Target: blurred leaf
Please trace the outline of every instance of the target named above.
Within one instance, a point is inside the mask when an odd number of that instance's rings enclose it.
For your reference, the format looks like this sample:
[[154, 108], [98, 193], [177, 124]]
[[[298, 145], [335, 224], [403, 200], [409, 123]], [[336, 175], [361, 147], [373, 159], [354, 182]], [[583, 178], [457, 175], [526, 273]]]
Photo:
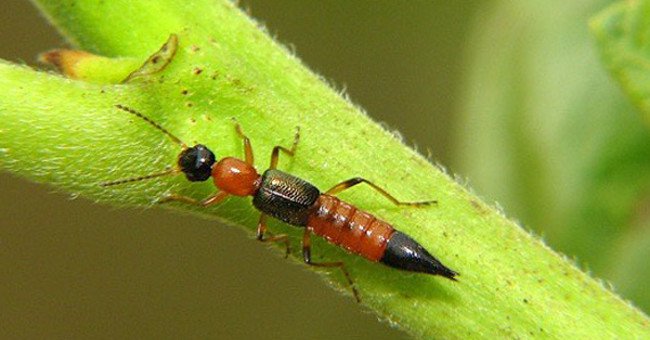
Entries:
[[[603, 71], [588, 32], [587, 19], [604, 5], [605, 1], [564, 2], [501, 1], [480, 19], [473, 44], [463, 120], [457, 135], [462, 144], [457, 151], [461, 170], [477, 190], [496, 200], [525, 225], [542, 233], [552, 247], [575, 257], [598, 275], [611, 279], [612, 258], [618, 255], [616, 245], [628, 236], [637, 205], [650, 192], [650, 134], [634, 111]], [[638, 268], [638, 276], [647, 276], [650, 271], [650, 263]], [[649, 311], [650, 305], [642, 305]]]
[[[592, 19], [590, 23], [591, 29], [596, 38], [603, 62], [631, 100], [643, 113], [646, 124], [650, 124], [650, 40], [650, 0], [620, 2], [608, 7]], [[639, 201], [629, 232], [619, 240], [613, 258], [609, 259], [608, 274], [616, 284], [618, 290], [647, 310], [650, 310], [650, 290], [645, 286], [650, 280], [650, 265], [647, 260], [650, 256], [650, 191], [647, 184], [648, 172], [647, 165], [650, 155], [647, 151], [635, 154], [639, 171], [645, 171], [645, 176], [638, 178], [639, 192], [644, 194], [645, 200]], [[612, 196], [611, 203], [624, 202], [625, 198], [618, 197], [612, 192], [603, 192]], [[633, 172], [612, 179], [625, 182], [637, 173]], [[649, 136], [644, 134], [646, 145]]]
[[646, 121], [650, 125], [650, 40], [650, 1], [644, 0], [628, 1], [616, 3], [605, 10], [591, 20], [591, 28], [598, 41], [598, 46], [603, 57], [604, 62], [612, 74], [616, 78], [635, 104], [639, 106], [645, 115]]

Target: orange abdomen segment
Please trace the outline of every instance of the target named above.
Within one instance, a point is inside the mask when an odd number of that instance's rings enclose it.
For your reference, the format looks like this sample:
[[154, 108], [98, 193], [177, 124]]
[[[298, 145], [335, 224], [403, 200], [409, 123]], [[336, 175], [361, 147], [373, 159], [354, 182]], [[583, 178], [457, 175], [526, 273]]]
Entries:
[[314, 233], [325, 238], [328, 242], [342, 247], [352, 253], [360, 255], [372, 261], [379, 261], [384, 254], [388, 241], [394, 231], [391, 225], [374, 217], [370, 214], [359, 210], [333, 196], [322, 193], [315, 204], [313, 211], [308, 218], [307, 227], [312, 229]]

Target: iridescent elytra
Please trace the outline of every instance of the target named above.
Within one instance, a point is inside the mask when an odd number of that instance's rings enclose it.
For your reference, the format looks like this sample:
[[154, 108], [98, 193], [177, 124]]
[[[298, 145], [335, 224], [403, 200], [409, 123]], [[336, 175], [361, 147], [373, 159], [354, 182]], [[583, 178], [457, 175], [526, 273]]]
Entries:
[[291, 250], [288, 235], [267, 236], [267, 215], [294, 226], [303, 228], [302, 249], [303, 259], [306, 264], [319, 267], [337, 267], [342, 271], [357, 301], [360, 297], [343, 262], [313, 262], [311, 255], [311, 233], [315, 234], [353, 254], [361, 256], [372, 262], [380, 262], [388, 266], [407, 271], [443, 276], [454, 281], [457, 273], [444, 265], [416, 241], [386, 222], [334, 196], [346, 189], [362, 183], [366, 184], [396, 205], [415, 206], [424, 206], [437, 203], [437, 201], [401, 202], [385, 190], [364, 178], [357, 177], [341, 182], [323, 193], [307, 181], [277, 169], [280, 152], [294, 156], [300, 137], [300, 132], [298, 128], [291, 149], [276, 145], [273, 149], [269, 168], [260, 175], [254, 166], [254, 156], [250, 141], [238, 123], [234, 123], [237, 134], [242, 138], [244, 147], [244, 159], [227, 157], [217, 160], [213, 152], [204, 145], [198, 144], [190, 147], [157, 123], [134, 109], [116, 104], [117, 108], [140, 118], [166, 135], [182, 148], [174, 167], [159, 173], [102, 183], [105, 187], [182, 173], [190, 182], [205, 181], [211, 178], [218, 189], [216, 193], [200, 201], [190, 197], [172, 194], [159, 199], [159, 203], [174, 201], [206, 207], [217, 204], [230, 196], [253, 196], [252, 203], [261, 213], [257, 227], [257, 240], [264, 242], [280, 242], [285, 244], [287, 256]]

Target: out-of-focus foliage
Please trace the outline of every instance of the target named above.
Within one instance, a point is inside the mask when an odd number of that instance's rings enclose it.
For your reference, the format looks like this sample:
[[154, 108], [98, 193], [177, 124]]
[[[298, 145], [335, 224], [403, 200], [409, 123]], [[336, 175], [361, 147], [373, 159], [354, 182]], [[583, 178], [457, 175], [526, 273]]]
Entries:
[[[650, 0], [621, 2], [611, 6], [593, 19], [591, 23], [592, 30], [597, 39], [599, 48], [605, 64], [633, 102], [639, 107], [647, 124], [646, 127], [650, 127], [650, 68], [650, 42], [647, 37], [650, 32]], [[620, 252], [611, 269], [612, 276], [622, 290], [646, 309], [650, 309], [650, 293], [644, 286], [650, 279], [650, 265], [647, 260], [650, 255], [650, 203], [647, 181], [640, 183], [646, 194], [637, 204], [630, 225], [630, 230], [619, 245]], [[647, 165], [648, 153], [643, 151], [644, 158], [642, 163]], [[646, 170], [646, 181], [648, 176], [647, 168], [641, 167], [641, 171]], [[646, 146], [648, 133], [646, 133]]]
[[[459, 146], [457, 150], [458, 169], [477, 191], [499, 202], [509, 214], [518, 218], [525, 226], [542, 234], [551, 247], [573, 257], [596, 275], [612, 282], [619, 292], [646, 310], [650, 310], [650, 291], [643, 286], [650, 276], [649, 250], [650, 238], [648, 204], [650, 197], [650, 131], [606, 71], [599, 58], [596, 44], [588, 29], [587, 21], [610, 2], [604, 1], [501, 1], [486, 10], [477, 23], [474, 38], [468, 42], [471, 57], [462, 109], [463, 116], [458, 133]], [[641, 65], [647, 65], [648, 47], [635, 49], [634, 46], [650, 46], [647, 40], [648, 22], [641, 24], [641, 18], [649, 18], [646, 5], [627, 19], [628, 28], [638, 29], [640, 34], [622, 39], [623, 31], [610, 20], [623, 20], [620, 16], [598, 21], [602, 28], [621, 40], [601, 45], [608, 49], [617, 48], [616, 55], [606, 51], [608, 62], [616, 62], [617, 75], [645, 85], [646, 92], [631, 94], [637, 97], [648, 94], [648, 77]], [[624, 57], [633, 61], [634, 72], [620, 72]], [[646, 59], [639, 58], [645, 51]]]
[[603, 11], [591, 21], [591, 27], [596, 38], [606, 66], [610, 69], [612, 74], [624, 89], [626, 93], [645, 115], [646, 120], [650, 125], [650, 83], [648, 79], [650, 72], [648, 65], [650, 61], [650, 42], [647, 37], [650, 32], [650, 1], [629, 1], [615, 4]]

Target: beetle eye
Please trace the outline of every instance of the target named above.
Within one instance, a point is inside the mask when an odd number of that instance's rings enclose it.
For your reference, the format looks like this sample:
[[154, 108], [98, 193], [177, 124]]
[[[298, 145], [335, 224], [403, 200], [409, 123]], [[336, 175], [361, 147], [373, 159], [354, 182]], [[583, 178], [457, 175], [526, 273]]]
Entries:
[[179, 156], [178, 165], [189, 181], [204, 181], [210, 178], [212, 166], [215, 162], [215, 156], [205, 145], [198, 144], [183, 151]]

